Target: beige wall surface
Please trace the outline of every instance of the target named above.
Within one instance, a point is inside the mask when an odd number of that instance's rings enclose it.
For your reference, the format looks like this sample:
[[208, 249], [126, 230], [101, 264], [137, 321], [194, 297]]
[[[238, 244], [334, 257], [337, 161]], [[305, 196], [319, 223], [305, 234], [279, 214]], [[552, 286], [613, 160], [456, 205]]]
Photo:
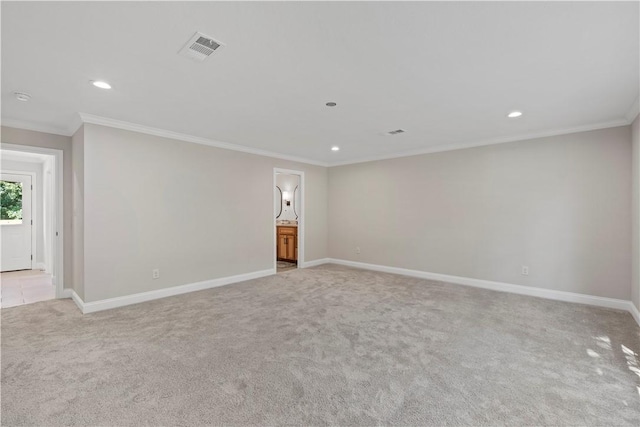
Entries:
[[632, 191], [632, 203], [633, 207], [632, 222], [632, 300], [636, 307], [640, 310], [640, 117], [638, 115], [632, 125], [632, 168], [633, 172]]
[[[640, 235], [639, 178], [640, 160], [639, 119], [632, 126], [331, 168], [326, 168], [242, 153], [88, 124], [72, 138], [24, 130], [2, 127], [2, 142], [60, 149], [64, 152], [65, 287], [72, 287], [86, 302], [273, 268], [272, 176], [274, 167], [305, 171], [306, 181], [306, 261], [329, 257], [630, 300], [640, 307], [639, 245]], [[160, 268], [161, 279], [151, 279], [153, 268]], [[520, 275], [521, 265], [529, 266], [530, 276]]]
[[[630, 126], [504, 144], [335, 167], [329, 169], [329, 255], [334, 258], [465, 277], [629, 300], [631, 276], [631, 161]], [[529, 276], [520, 275], [522, 265], [529, 266]], [[356, 254], [355, 247], [360, 247], [362, 253]]]
[[74, 270], [73, 275], [74, 289], [80, 298], [84, 299], [84, 124], [76, 132], [72, 138], [72, 148], [73, 152], [72, 161], [72, 170], [73, 180], [72, 184], [73, 198], [73, 214], [72, 225], [73, 247], [72, 249]]
[[72, 172], [72, 157], [71, 138], [64, 136], [27, 130], [12, 128], [3, 126], [1, 129], [1, 139], [2, 143], [30, 146], [45, 148], [63, 150], [63, 192], [64, 204], [63, 208], [64, 224], [64, 279], [63, 284], [65, 288], [73, 288], [72, 251]]
[[[328, 174], [326, 168], [211, 147], [101, 126], [84, 124], [84, 300], [88, 302], [218, 278], [272, 269], [275, 255], [274, 236], [273, 167], [305, 171], [305, 261], [325, 258], [327, 254], [327, 196]], [[160, 279], [152, 279], [152, 269], [160, 269]]]

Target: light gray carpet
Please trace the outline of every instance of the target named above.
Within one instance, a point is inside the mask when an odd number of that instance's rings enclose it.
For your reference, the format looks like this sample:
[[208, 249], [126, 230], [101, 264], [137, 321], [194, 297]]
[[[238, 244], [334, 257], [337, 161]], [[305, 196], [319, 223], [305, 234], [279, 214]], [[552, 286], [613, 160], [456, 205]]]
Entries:
[[639, 360], [640, 330], [628, 313], [328, 265], [89, 315], [81, 315], [71, 301], [51, 301], [2, 310], [2, 425], [329, 425], [640, 425]]

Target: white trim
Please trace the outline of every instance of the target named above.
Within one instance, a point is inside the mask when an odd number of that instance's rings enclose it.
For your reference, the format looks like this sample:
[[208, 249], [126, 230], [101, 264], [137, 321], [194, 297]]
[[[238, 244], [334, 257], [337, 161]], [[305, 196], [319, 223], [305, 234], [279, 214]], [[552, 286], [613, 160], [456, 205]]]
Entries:
[[627, 113], [626, 113], [625, 117], [629, 124], [632, 124], [633, 122], [640, 112], [640, 96], [638, 97], [637, 97]]
[[628, 118], [568, 128], [564, 128], [547, 131], [528, 133], [510, 137], [490, 138], [485, 140], [443, 144], [425, 148], [392, 154], [365, 157], [351, 160], [332, 162], [317, 161], [248, 147], [170, 131], [84, 113], [79, 113], [83, 123], [96, 124], [173, 139], [258, 155], [300, 162], [319, 166], [330, 167], [412, 156], [426, 154], [512, 142], [597, 130], [629, 125], [632, 121]]
[[442, 144], [426, 148], [390, 154], [366, 157], [352, 160], [333, 162], [328, 165], [330, 167], [390, 159], [441, 152], [505, 143], [523, 141], [547, 137], [597, 130], [629, 125], [630, 121], [623, 119], [595, 124], [541, 132], [537, 132], [510, 137], [491, 138], [484, 140]]
[[[369, 270], [401, 275], [497, 291], [537, 297], [548, 299], [616, 309], [629, 312], [640, 327], [640, 312], [631, 301], [560, 291], [525, 286], [421, 271], [331, 258], [324, 258], [306, 262], [302, 268], [307, 268], [324, 264], [334, 264]], [[255, 272], [167, 288], [120, 297], [86, 303], [71, 289], [63, 289], [62, 298], [72, 298], [80, 310], [85, 314], [121, 307], [167, 297], [203, 290], [273, 275], [277, 272], [274, 268]]]
[[17, 128], [57, 134], [71, 137], [83, 123], [95, 124], [167, 138], [252, 154], [304, 163], [318, 166], [331, 167], [383, 160], [469, 148], [541, 138], [624, 126], [631, 124], [638, 114], [640, 100], [636, 99], [624, 118], [615, 120], [567, 128], [561, 128], [548, 131], [535, 132], [508, 137], [490, 138], [484, 140], [442, 144], [421, 149], [383, 155], [370, 156], [349, 160], [332, 162], [318, 161], [245, 146], [171, 131], [114, 119], [79, 112], [80, 122], [76, 116], [66, 130], [13, 119], [3, 119], [3, 125]]
[[[20, 175], [29, 176], [31, 180], [30, 186], [31, 196], [31, 228], [30, 232], [31, 236], [31, 264], [30, 269], [33, 270], [37, 269], [37, 264], [36, 260], [37, 252], [37, 234], [36, 230], [38, 226], [37, 217], [37, 200], [38, 202], [37, 193], [37, 173], [30, 171], [6, 170], [2, 169], [1, 174]], [[6, 150], [4, 143], [1, 151], [0, 149], [0, 156], [3, 150]]]
[[85, 304], [83, 301], [74, 290], [70, 290], [70, 296], [74, 302], [83, 314], [85, 313]]
[[274, 197], [273, 198], [274, 203], [273, 210], [273, 248], [274, 252], [273, 254], [274, 270], [277, 271], [277, 232], [275, 199], [276, 197], [276, 180], [277, 174], [281, 174], [298, 175], [300, 179], [299, 185], [300, 187], [300, 212], [298, 218], [298, 252], [297, 263], [300, 269], [305, 267], [305, 224], [306, 220], [305, 203], [306, 196], [305, 191], [305, 175], [304, 171], [293, 170], [280, 168], [274, 168], [273, 171], [273, 185], [272, 185]]
[[324, 259], [319, 259], [306, 262], [301, 265], [300, 268], [308, 268], [317, 266], [329, 263], [331, 262], [331, 259], [327, 258], [322, 258]]
[[281, 159], [326, 167], [327, 163], [294, 156], [253, 148], [241, 145], [224, 142], [161, 129], [103, 117], [83, 113], [79, 113], [83, 123], [94, 124], [151, 135], [204, 145], [262, 156]]
[[56, 156], [46, 156], [43, 163], [42, 186], [42, 195], [41, 200], [43, 204], [43, 221], [42, 225], [43, 229], [43, 257], [44, 261], [42, 270], [52, 275], [54, 271], [55, 247], [56, 242], [54, 233], [56, 212], [55, 213], [56, 199], [57, 192], [55, 187], [56, 179], [55, 172], [56, 168], [55, 164]]
[[276, 274], [275, 269], [268, 269], [249, 273], [243, 274], [199, 282], [166, 288], [119, 297], [90, 302], [85, 302], [73, 291], [71, 291], [71, 296], [78, 307], [85, 314], [116, 308], [177, 295], [213, 288], [230, 284], [259, 278]]
[[3, 142], [0, 148], [7, 150], [42, 154], [54, 156], [53, 169], [52, 176], [54, 180], [53, 191], [54, 204], [53, 209], [54, 215], [53, 226], [51, 230], [51, 241], [54, 242], [53, 264], [53, 281], [56, 288], [56, 298], [63, 298], [64, 282], [64, 176], [64, 155], [63, 150], [24, 145], [19, 145]]
[[464, 277], [393, 267], [345, 260], [337, 259], [329, 259], [330, 263], [369, 270], [402, 275], [468, 286], [491, 290], [511, 293], [561, 301], [618, 309], [631, 312], [632, 315], [636, 315], [631, 311], [634, 307], [630, 301], [597, 296], [518, 285]]
[[44, 262], [37, 262], [34, 269], [44, 271], [46, 270], [46, 266]]
[[629, 305], [628, 310], [635, 320], [640, 327], [640, 312], [637, 307], [632, 303], [634, 302], [628, 301]]
[[79, 114], [76, 114], [72, 119], [68, 127], [68, 135], [66, 136], [70, 136], [72, 137], [80, 128], [83, 124], [83, 120]]
[[8, 118], [1, 118], [1, 125], [3, 126], [15, 128], [46, 133], [65, 136], [72, 136], [73, 132], [71, 132], [67, 129], [64, 129], [53, 126], [35, 123], [27, 121], [20, 120]]

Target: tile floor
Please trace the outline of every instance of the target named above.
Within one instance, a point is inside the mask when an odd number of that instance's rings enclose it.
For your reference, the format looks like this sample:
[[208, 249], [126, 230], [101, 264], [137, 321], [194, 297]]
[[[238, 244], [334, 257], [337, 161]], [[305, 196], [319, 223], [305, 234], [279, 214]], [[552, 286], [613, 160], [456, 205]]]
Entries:
[[38, 270], [21, 270], [23, 271], [8, 272], [0, 274], [0, 292], [1, 308], [7, 308], [43, 301], [50, 300], [55, 298], [55, 289], [53, 285], [51, 275]]
[[297, 267], [297, 263], [285, 261], [277, 261], [277, 273], [285, 272], [286, 271], [295, 270]]

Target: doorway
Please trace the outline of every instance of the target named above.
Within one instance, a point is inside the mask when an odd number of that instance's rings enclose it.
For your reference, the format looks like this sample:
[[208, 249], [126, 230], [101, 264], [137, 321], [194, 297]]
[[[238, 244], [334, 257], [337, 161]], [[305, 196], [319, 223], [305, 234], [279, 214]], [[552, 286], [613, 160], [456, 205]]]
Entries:
[[0, 220], [1, 238], [0, 274], [2, 280], [0, 290], [1, 307], [5, 308], [62, 297], [63, 293], [62, 189], [62, 150], [7, 144], [2, 144], [0, 151], [1, 170], [0, 189], [2, 199]]
[[274, 168], [274, 226], [275, 230], [274, 237], [274, 270], [278, 273], [288, 272], [302, 266], [304, 262], [304, 172]]
[[0, 267], [2, 272], [21, 270], [32, 270], [34, 266], [34, 259], [33, 254], [36, 249], [36, 233], [33, 229], [33, 208], [36, 204], [32, 196], [35, 196], [33, 185], [35, 181], [35, 174], [27, 172], [9, 172], [4, 169], [0, 176], [0, 203], [1, 251]]

